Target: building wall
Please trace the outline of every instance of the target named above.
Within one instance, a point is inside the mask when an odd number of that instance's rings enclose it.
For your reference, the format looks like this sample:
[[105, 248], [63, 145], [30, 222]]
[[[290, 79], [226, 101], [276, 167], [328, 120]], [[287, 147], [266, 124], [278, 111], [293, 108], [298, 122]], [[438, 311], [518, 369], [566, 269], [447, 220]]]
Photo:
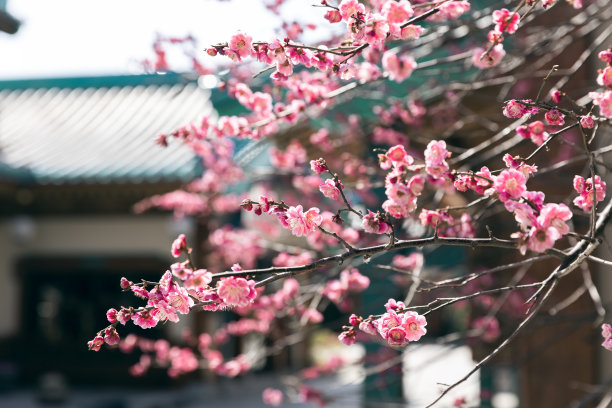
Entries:
[[189, 228], [189, 224], [174, 221], [172, 217], [167, 215], [144, 215], [100, 216], [73, 216], [21, 218], [5, 218], [0, 220], [0, 311], [0, 339], [15, 335], [19, 327], [20, 287], [15, 265], [19, 258], [29, 255], [71, 256], [86, 255], [103, 255], [107, 256], [130, 255], [140, 255], [162, 257], [167, 257], [170, 263], [170, 244], [177, 234]]

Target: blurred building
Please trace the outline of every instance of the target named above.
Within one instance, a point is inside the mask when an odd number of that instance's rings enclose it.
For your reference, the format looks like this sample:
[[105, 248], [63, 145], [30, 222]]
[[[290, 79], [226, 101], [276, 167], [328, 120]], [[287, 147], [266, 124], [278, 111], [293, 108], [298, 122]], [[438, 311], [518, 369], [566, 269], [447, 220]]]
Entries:
[[176, 235], [193, 227], [188, 220], [177, 220], [165, 212], [133, 215], [132, 206], [141, 199], [179, 187], [201, 173], [201, 163], [191, 150], [177, 143], [165, 148], [153, 143], [158, 133], [167, 132], [212, 112], [209, 91], [198, 86], [196, 81], [174, 74], [11, 81], [0, 82], [0, 307], [3, 311], [0, 321], [0, 385], [15, 382], [35, 383], [48, 373], [60, 373], [72, 383], [116, 382], [127, 377], [128, 361], [119, 353], [90, 353], [85, 342], [105, 325], [104, 312], [112, 305], [129, 304], [131, 297], [120, 291], [119, 280], [122, 275], [137, 281], [142, 278], [156, 280], [168, 268], [170, 257], [169, 247]]

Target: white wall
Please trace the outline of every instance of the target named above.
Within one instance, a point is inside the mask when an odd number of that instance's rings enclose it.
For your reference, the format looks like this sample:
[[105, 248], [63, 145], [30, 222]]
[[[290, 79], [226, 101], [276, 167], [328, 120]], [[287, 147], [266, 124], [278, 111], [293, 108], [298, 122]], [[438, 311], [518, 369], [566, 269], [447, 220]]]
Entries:
[[[21, 257], [29, 254], [46, 255], [62, 255], [67, 256], [84, 254], [117, 255], [151, 255], [165, 257], [171, 262], [170, 245], [178, 233], [188, 225], [177, 225], [169, 215], [127, 215], [123, 216], [92, 216], [40, 217], [30, 218], [32, 230], [21, 239], [15, 236], [15, 218], [0, 219], [0, 311], [0, 339], [17, 333], [20, 302], [19, 284], [15, 269], [16, 262]], [[27, 227], [22, 219], [21, 228]]]

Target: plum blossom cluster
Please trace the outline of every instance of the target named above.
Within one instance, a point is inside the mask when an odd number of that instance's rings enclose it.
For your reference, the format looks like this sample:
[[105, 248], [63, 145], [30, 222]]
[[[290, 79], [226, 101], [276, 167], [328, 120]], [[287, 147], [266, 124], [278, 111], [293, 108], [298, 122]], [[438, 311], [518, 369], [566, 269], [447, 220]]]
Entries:
[[506, 153], [503, 158], [507, 167], [497, 175], [492, 175], [488, 167], [483, 167], [478, 173], [463, 175], [456, 178], [454, 182], [456, 188], [460, 191], [465, 191], [469, 189], [486, 196], [495, 196], [503, 203], [507, 211], [513, 213], [520, 230], [512, 236], [519, 240], [519, 250], [524, 254], [529, 249], [538, 252], [543, 252], [553, 247], [556, 241], [561, 238], [569, 232], [569, 226], [565, 223], [573, 217], [571, 211], [565, 204], [545, 203], [544, 193], [539, 191], [529, 191], [526, 184], [529, 176], [537, 171], [537, 166], [528, 165], [523, 161]]
[[498, 65], [506, 54], [502, 43], [504, 39], [504, 34], [514, 34], [518, 28], [520, 21], [520, 16], [518, 12], [502, 8], [503, 9], [493, 11], [492, 17], [495, 25], [494, 29], [489, 32], [487, 36], [489, 41], [485, 47], [481, 48], [476, 48], [473, 53], [472, 61], [474, 66], [481, 69], [486, 69]]
[[573, 204], [585, 211], [590, 212], [593, 206], [604, 200], [606, 193], [606, 183], [597, 175], [593, 178], [589, 178], [585, 180], [582, 176], [576, 175], [573, 181], [574, 190], [580, 195], [574, 199]]
[[[120, 286], [125, 291], [130, 291], [136, 296], [147, 301], [146, 305], [139, 308], [121, 306], [120, 311], [113, 308], [108, 310], [106, 315], [110, 325], [98, 333], [95, 338], [88, 343], [90, 349], [98, 351], [103, 344], [114, 345], [118, 343], [120, 339], [116, 329], [117, 324], [125, 325], [131, 320], [134, 324], [144, 329], [152, 328], [165, 321], [178, 322], [180, 314], [187, 314], [196, 304], [200, 304], [207, 310], [217, 310], [232, 307], [242, 307], [250, 305], [254, 301], [258, 294], [255, 288], [255, 281], [241, 277], [230, 276], [218, 279], [214, 287], [209, 286], [213, 280], [213, 274], [205, 269], [194, 269], [189, 256], [187, 261], [172, 263], [170, 270], [166, 271], [158, 282], [150, 282], [134, 283], [125, 278], [121, 279]], [[191, 254], [191, 249], [187, 247], [185, 235], [181, 233], [173, 242], [171, 246], [171, 255], [177, 259], [182, 253]], [[236, 263], [231, 269], [238, 271], [243, 269]]]
[[[402, 145], [396, 145], [388, 150], [386, 154], [378, 154], [380, 167], [384, 170], [392, 169], [385, 178], [385, 192], [387, 199], [382, 205], [382, 208], [394, 218], [403, 218], [408, 216], [417, 206], [417, 198], [421, 193], [424, 187], [425, 181], [424, 177], [419, 174], [412, 174], [422, 169], [422, 166], [414, 166], [414, 158], [408, 154]], [[364, 220], [364, 226], [380, 224], [380, 221], [369, 213]], [[371, 230], [375, 233], [376, 228], [367, 228]], [[387, 228], [382, 226], [385, 233]], [[426, 161], [428, 156], [426, 152]]]
[[314, 207], [304, 211], [302, 205], [292, 206], [288, 206], [283, 203], [277, 203], [268, 199], [266, 196], [261, 196], [261, 202], [256, 202], [247, 199], [240, 205], [243, 209], [249, 211], [253, 210], [258, 215], [265, 213], [275, 215], [284, 227], [290, 229], [292, 234], [299, 237], [307, 235], [317, 229], [323, 221], [319, 208]]
[[517, 133], [526, 139], [530, 139], [532, 142], [538, 146], [541, 146], [550, 136], [548, 132], [546, 132], [546, 127], [543, 122], [538, 120], [532, 122], [527, 125], [522, 125], [517, 128]]
[[426, 328], [427, 322], [425, 317], [413, 311], [407, 311], [404, 303], [391, 299], [385, 304], [386, 312], [376, 319], [372, 317], [365, 319], [354, 314], [350, 317], [349, 321], [351, 325], [339, 335], [340, 341], [347, 345], [355, 344], [356, 328], [370, 335], [377, 335], [386, 340], [390, 346], [399, 347], [405, 346], [410, 342], [417, 341], [427, 332]]
[[[325, 1], [322, 5], [329, 8], [324, 17], [331, 23], [345, 22], [346, 26], [346, 34], [353, 45], [335, 48], [307, 46], [290, 40], [291, 36], [266, 42], [255, 42], [252, 37], [240, 31], [232, 36], [230, 41], [212, 46], [206, 51], [210, 56], [224, 55], [235, 61], [240, 61], [250, 56], [259, 62], [274, 66], [275, 70], [272, 76], [275, 80], [285, 80], [294, 73], [294, 67], [300, 65], [339, 73], [348, 79], [356, 75], [362, 79], [372, 79], [378, 77], [378, 68], [367, 61], [354, 67], [347, 61], [368, 46], [381, 50], [388, 39], [401, 39], [406, 40], [417, 39], [423, 32], [423, 28], [409, 21], [412, 17], [427, 12], [422, 9], [414, 10], [408, 0], [397, 1], [393, 0], [372, 3], [372, 8], [356, 0], [342, 0], [336, 8]], [[393, 79], [400, 82], [410, 74], [417, 64], [411, 57], [398, 57], [393, 53], [388, 53], [383, 60], [383, 67]], [[471, 8], [468, 1], [453, 1], [442, 3], [431, 9], [427, 16], [431, 20], [441, 21], [447, 19], [457, 19]]]
[[429, 226], [435, 229], [438, 236], [445, 237], [456, 237], [471, 238], [475, 236], [475, 231], [470, 214], [464, 212], [457, 220], [445, 211], [435, 210], [435, 211], [423, 209], [419, 215], [419, 220], [423, 226]]
[[597, 57], [608, 65], [602, 70], [600, 70], [597, 79], [597, 83], [605, 88], [603, 91], [597, 92], [590, 92], [589, 96], [593, 99], [593, 103], [599, 107], [601, 115], [607, 118], [612, 118], [612, 48], [600, 52]]
[[349, 296], [350, 293], [358, 293], [363, 291], [369, 287], [370, 283], [370, 279], [366, 276], [362, 275], [356, 268], [344, 269], [340, 274], [340, 279], [336, 279], [328, 281], [321, 293], [327, 298], [337, 305], [340, 310], [345, 311], [349, 311], [353, 304]]

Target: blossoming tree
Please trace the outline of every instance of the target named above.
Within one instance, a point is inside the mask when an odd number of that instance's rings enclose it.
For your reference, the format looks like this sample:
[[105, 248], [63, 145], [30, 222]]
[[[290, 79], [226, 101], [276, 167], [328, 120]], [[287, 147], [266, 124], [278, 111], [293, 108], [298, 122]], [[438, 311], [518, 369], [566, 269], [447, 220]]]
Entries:
[[[603, 323], [606, 311], [589, 268], [612, 264], [594, 253], [606, 240], [605, 229], [612, 213], [612, 200], [606, 200], [606, 176], [612, 120], [612, 49], [605, 47], [612, 33], [612, 5], [603, 0], [513, 0], [489, 2], [454, 0], [324, 0], [308, 6], [321, 7], [321, 22], [316, 28], [285, 21], [285, 34], [271, 40], [255, 39], [242, 31], [209, 47], [203, 55], [191, 54], [196, 72], [212, 74], [205, 57], [227, 60], [230, 70], [221, 87], [242, 106], [242, 114], [206, 118], [159, 136], [158, 144], [183, 143], [203, 158], [204, 175], [180, 190], [139, 203], [140, 211], [155, 206], [216, 221], [224, 215], [240, 212], [243, 225], [213, 226], [207, 244], [211, 251], [202, 264], [191, 258], [194, 244], [181, 235], [170, 246], [175, 261], [157, 282], [121, 280], [120, 287], [138, 297], [132, 306], [116, 306], [107, 312], [108, 324], [88, 344], [96, 352], [106, 343], [130, 350], [139, 347], [145, 353], [132, 372], [142, 374], [154, 361], [174, 376], [203, 367], [219, 375], [232, 377], [245, 373], [256, 363], [251, 355], [224, 356], [218, 349], [231, 337], [253, 333], [268, 334], [283, 321], [299, 332], [322, 322], [326, 308], [333, 307], [347, 314], [347, 322], [337, 325], [338, 340], [348, 346], [358, 342], [376, 342], [397, 350], [428, 338], [428, 319], [456, 308], [469, 309], [470, 317], [455, 338], [492, 343], [478, 363], [457, 382], [444, 386], [433, 405], [500, 353], [542, 312], [561, 311], [582, 296], [590, 296], [596, 315], [588, 321]], [[209, 311], [231, 310], [241, 317], [211, 333], [201, 333], [188, 348], [144, 341], [132, 335], [120, 340], [121, 327], [130, 323], [147, 329], [201, 309]], [[357, 309], [356, 294], [386, 282], [390, 296], [373, 310]], [[463, 247], [470, 256], [468, 267], [428, 268], [451, 247]], [[323, 405], [326, 395], [301, 383], [296, 386], [302, 400]], [[154, 68], [167, 69], [164, 46], [191, 39], [158, 40]], [[329, 30], [329, 37], [317, 45], [300, 42], [303, 30]], [[268, 389], [262, 394], [267, 403], [280, 406], [284, 397], [280, 390]], [[267, 172], [248, 165], [248, 157], [269, 155]], [[575, 287], [571, 295], [559, 301], [556, 295], [564, 281]], [[610, 325], [603, 324], [604, 348], [612, 349]], [[284, 2], [277, 0], [267, 6], [276, 13]], [[293, 339], [274, 339], [275, 345], [288, 346]], [[247, 143], [237, 154], [235, 142]], [[335, 369], [338, 361], [316, 373]], [[294, 3], [289, 13], [300, 13]]]

